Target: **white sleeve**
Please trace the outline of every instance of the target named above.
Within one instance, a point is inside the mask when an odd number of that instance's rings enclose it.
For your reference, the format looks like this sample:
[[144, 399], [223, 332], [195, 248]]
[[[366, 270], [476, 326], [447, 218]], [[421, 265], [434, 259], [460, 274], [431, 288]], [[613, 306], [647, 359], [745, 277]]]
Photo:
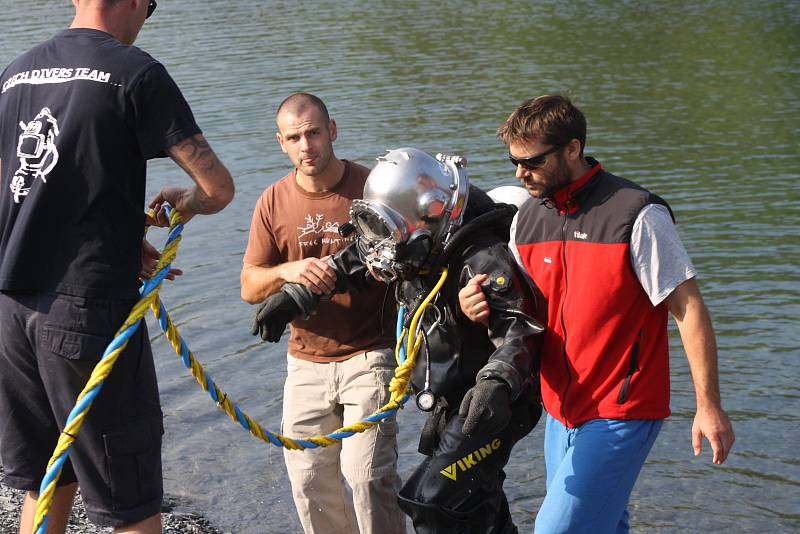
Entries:
[[516, 245], [516, 230], [518, 219], [518, 211], [513, 218], [510, 227], [509, 235], [510, 237], [508, 247], [512, 254], [521, 272], [524, 277], [533, 288], [537, 287], [536, 284], [525, 266], [522, 260]]
[[516, 237], [516, 228], [518, 219], [519, 211], [514, 216], [511, 223], [510, 227], [509, 236], [510, 236], [508, 246], [513, 256], [523, 272], [527, 272], [522, 261], [515, 243]]
[[644, 207], [639, 213], [633, 227], [630, 242], [630, 250], [632, 265], [643, 288], [654, 306], [658, 305], [671, 294], [674, 289], [687, 280], [696, 276], [696, 271], [680, 238], [668, 209], [663, 205], [651, 204]]

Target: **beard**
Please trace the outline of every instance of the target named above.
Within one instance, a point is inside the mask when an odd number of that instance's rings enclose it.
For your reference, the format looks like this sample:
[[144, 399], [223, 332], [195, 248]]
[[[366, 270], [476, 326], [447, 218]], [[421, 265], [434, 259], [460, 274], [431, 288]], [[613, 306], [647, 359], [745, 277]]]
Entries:
[[570, 170], [562, 154], [558, 153], [556, 157], [557, 164], [555, 169], [551, 170], [544, 170], [539, 172], [539, 180], [535, 181], [523, 180], [523, 185], [534, 198], [543, 199], [550, 197], [571, 182], [571, 175]]

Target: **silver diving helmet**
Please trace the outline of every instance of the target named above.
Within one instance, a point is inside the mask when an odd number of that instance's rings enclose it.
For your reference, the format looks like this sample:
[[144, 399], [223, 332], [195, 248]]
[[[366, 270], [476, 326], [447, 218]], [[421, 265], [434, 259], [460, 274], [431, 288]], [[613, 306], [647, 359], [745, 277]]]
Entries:
[[469, 190], [465, 158], [440, 154], [434, 157], [415, 148], [399, 148], [377, 158], [378, 163], [370, 173], [364, 187], [363, 199], [353, 201], [350, 211], [350, 219], [358, 234], [359, 247], [369, 270], [376, 279], [389, 283], [398, 279], [408, 280], [437, 256], [450, 237], [461, 224]]

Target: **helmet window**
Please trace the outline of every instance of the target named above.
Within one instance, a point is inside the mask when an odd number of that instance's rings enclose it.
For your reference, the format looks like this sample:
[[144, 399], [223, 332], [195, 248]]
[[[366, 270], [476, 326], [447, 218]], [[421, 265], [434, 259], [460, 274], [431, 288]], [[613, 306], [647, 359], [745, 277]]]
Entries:
[[361, 211], [355, 214], [355, 224], [362, 235], [370, 241], [379, 241], [391, 237], [391, 233], [382, 220], [373, 213], [366, 211]]

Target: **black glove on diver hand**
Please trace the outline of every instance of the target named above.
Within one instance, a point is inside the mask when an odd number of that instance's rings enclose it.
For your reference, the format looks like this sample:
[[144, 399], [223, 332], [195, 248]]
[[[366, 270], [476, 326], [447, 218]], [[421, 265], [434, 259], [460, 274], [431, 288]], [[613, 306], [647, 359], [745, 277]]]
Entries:
[[256, 312], [253, 322], [251, 335], [258, 335], [265, 341], [278, 342], [286, 328], [287, 324], [297, 317], [301, 315], [301, 309], [292, 297], [282, 290], [268, 297], [261, 305]]
[[503, 429], [509, 422], [511, 418], [510, 397], [510, 387], [504, 382], [492, 379], [482, 379], [465, 394], [459, 409], [459, 415], [466, 418], [462, 429], [464, 434], [469, 435], [475, 432], [485, 435], [492, 435]]

